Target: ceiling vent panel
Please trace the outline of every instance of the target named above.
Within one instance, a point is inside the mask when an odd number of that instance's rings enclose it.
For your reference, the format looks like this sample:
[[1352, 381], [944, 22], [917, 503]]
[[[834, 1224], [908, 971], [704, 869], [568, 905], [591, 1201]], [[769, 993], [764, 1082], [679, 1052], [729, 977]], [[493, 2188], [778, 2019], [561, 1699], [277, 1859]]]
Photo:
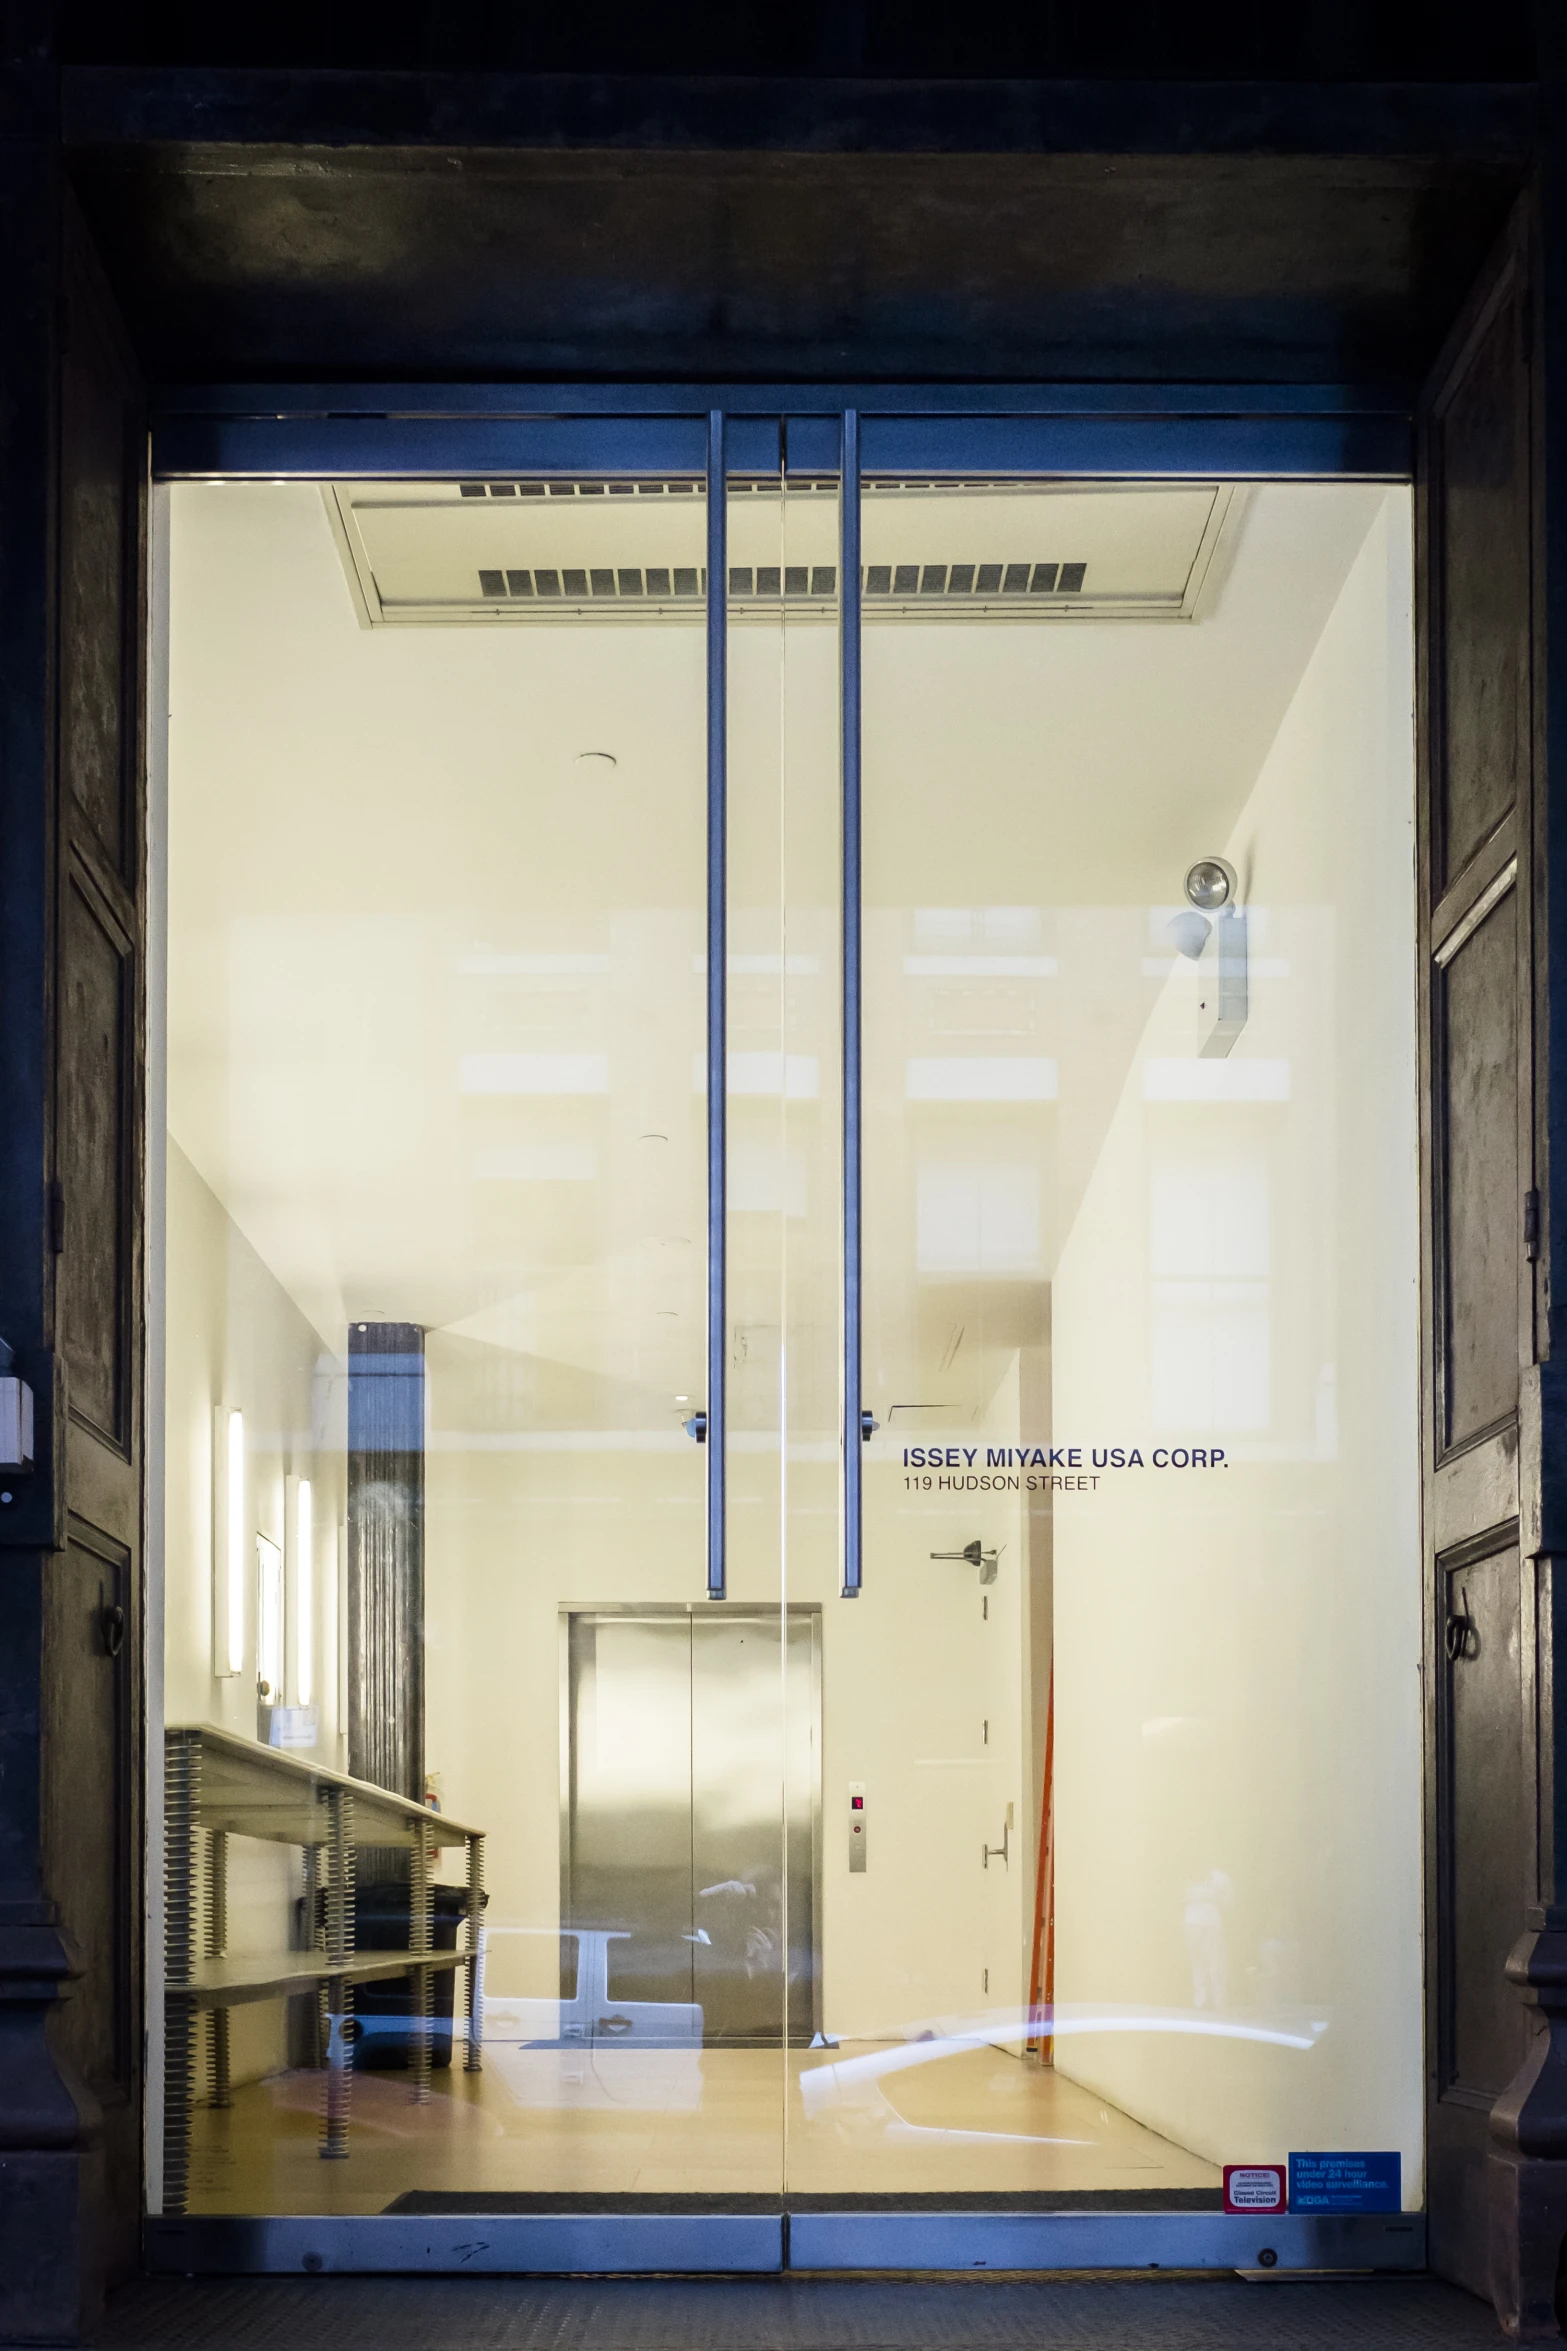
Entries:
[[[695, 621], [706, 605], [706, 489], [698, 480], [594, 481], [338, 483], [325, 491], [328, 513], [361, 620], [368, 626]], [[1221, 552], [1234, 539], [1245, 493], [1227, 484], [866, 483], [861, 588], [866, 620], [1003, 618], [1016, 620], [1193, 619], [1217, 586]], [[839, 588], [836, 481], [815, 478], [783, 489], [772, 478], [731, 482], [728, 589], [734, 619], [836, 614]]]

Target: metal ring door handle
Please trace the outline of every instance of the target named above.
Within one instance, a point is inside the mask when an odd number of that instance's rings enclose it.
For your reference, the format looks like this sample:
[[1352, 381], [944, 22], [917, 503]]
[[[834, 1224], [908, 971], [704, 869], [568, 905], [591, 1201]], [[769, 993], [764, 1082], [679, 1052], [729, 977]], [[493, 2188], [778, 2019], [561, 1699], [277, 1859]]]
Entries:
[[1472, 1617], [1465, 1613], [1449, 1615], [1445, 1628], [1445, 1652], [1449, 1663], [1475, 1658], [1479, 1652], [1479, 1638], [1478, 1627]]

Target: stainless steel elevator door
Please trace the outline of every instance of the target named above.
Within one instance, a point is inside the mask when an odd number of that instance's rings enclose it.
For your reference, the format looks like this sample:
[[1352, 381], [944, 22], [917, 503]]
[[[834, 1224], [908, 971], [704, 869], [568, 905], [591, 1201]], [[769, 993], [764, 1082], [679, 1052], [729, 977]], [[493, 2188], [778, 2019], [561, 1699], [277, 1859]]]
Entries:
[[786, 2027], [791, 2043], [807, 2043], [817, 2026], [816, 1762], [819, 1751], [818, 1610], [737, 1609], [570, 1612], [565, 1623], [567, 1733], [563, 1760], [562, 1989], [588, 2037], [639, 2042], [777, 2046]]

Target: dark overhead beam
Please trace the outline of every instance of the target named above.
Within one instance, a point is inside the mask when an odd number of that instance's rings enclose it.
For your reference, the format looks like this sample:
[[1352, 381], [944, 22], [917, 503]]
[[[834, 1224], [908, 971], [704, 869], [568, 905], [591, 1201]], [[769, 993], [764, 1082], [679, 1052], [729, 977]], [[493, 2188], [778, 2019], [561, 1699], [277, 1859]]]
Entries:
[[1512, 84], [778, 79], [93, 67], [63, 73], [63, 131], [68, 146], [210, 149], [232, 144], [340, 149], [402, 147], [822, 154], [1417, 155], [1523, 159], [1534, 147], [1536, 110], [1533, 86]]

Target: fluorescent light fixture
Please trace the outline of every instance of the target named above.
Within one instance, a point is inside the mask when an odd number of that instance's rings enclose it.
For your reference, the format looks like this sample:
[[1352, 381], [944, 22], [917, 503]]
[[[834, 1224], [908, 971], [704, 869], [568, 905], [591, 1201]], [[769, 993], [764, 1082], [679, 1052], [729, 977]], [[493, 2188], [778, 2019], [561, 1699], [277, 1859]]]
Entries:
[[226, 1536], [226, 1667], [230, 1676], [242, 1673], [245, 1657], [245, 1578], [246, 1574], [245, 1509], [245, 1443], [243, 1413], [236, 1409], [228, 1413], [225, 1464]]
[[257, 1535], [257, 1676], [259, 1697], [275, 1706], [283, 1702], [285, 1608], [284, 1603], [284, 1556], [279, 1546], [264, 1536]]
[[312, 1704], [314, 1665], [313, 1641], [314, 1623], [314, 1550], [312, 1489], [309, 1479], [299, 1479], [295, 1497], [295, 1551], [296, 1703], [304, 1708]]

